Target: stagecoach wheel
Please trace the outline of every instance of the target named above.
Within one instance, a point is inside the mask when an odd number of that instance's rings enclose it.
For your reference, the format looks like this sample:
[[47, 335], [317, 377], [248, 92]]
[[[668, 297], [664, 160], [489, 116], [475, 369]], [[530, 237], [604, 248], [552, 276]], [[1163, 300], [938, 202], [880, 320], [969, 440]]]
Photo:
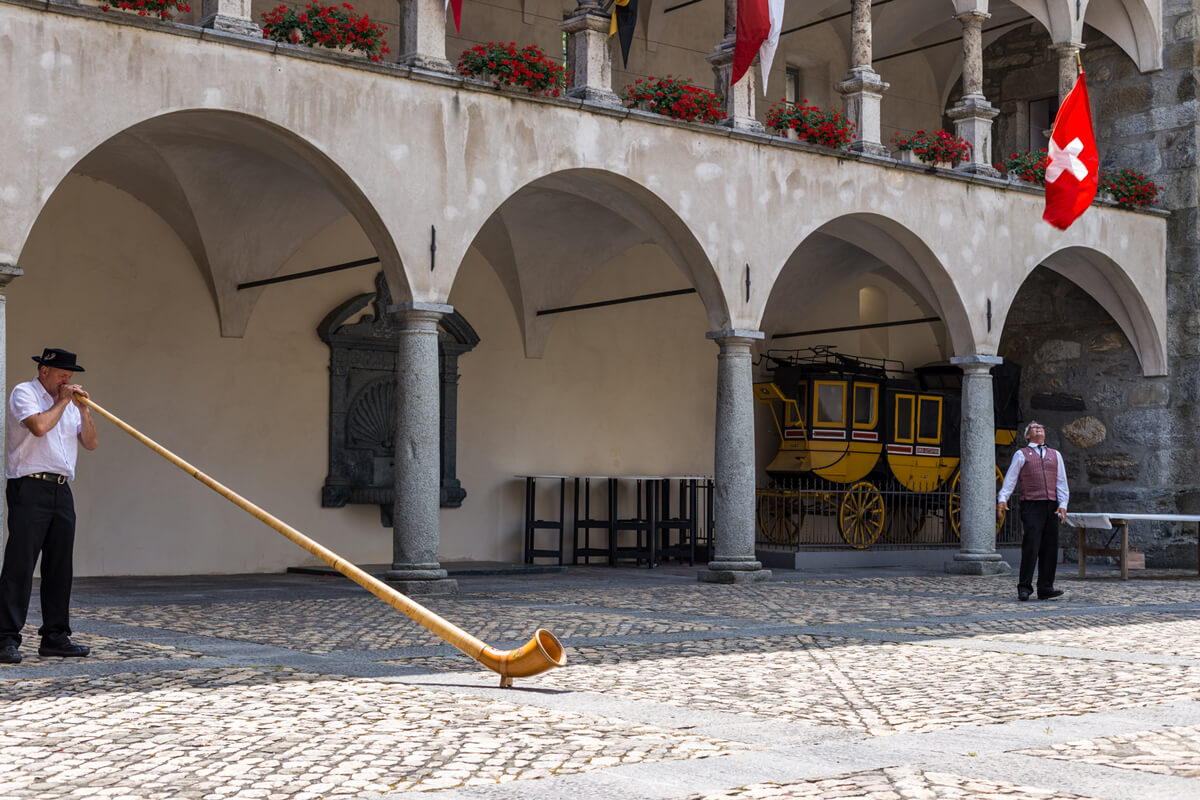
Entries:
[[769, 493], [759, 493], [758, 499], [757, 518], [760, 531], [765, 542], [773, 544], [795, 545], [798, 541], [798, 531], [803, 522], [804, 511], [799, 502], [799, 494]]
[[[960, 471], [956, 470], [954, 475], [948, 500], [947, 513], [950, 525], [957, 539], [961, 539], [960, 519], [961, 505], [961, 496], [959, 490]], [[997, 495], [1003, 483], [1004, 475], [998, 466], [995, 469], [996, 491]], [[996, 524], [996, 532], [998, 535], [1003, 523], [1003, 519], [997, 517]]]
[[839, 531], [846, 542], [856, 549], [865, 549], [876, 542], [883, 530], [886, 519], [885, 507], [881, 493], [870, 481], [860, 481], [849, 488], [841, 502], [838, 515]]

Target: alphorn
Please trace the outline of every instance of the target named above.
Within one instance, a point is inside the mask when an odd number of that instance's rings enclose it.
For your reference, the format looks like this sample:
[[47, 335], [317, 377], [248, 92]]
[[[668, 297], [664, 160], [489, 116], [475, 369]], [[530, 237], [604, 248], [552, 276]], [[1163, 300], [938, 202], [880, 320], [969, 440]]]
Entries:
[[499, 674], [501, 687], [511, 687], [513, 678], [532, 676], [567, 663], [565, 651], [559, 640], [548, 630], [538, 628], [531, 640], [517, 649], [499, 650], [488, 645], [427, 609], [234, 492], [140, 432], [86, 397], [76, 393], [76, 399], [176, 466], [298, 545], [485, 667]]

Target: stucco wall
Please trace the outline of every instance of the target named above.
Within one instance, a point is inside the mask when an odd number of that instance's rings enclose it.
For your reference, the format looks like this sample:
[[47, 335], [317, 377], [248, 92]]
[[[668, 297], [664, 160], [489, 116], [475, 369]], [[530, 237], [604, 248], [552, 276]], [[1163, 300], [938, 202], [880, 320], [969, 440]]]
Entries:
[[[221, 338], [210, 294], [179, 240], [150, 209], [104, 183], [73, 177], [56, 192], [29, 241], [24, 275], [8, 291], [9, 387], [36, 374], [30, 357], [46, 345], [73, 349], [88, 370], [79, 377], [97, 402], [208, 474], [353, 561], [375, 563], [391, 561], [391, 530], [381, 527], [376, 506], [320, 509], [319, 492], [327, 470], [328, 350], [314, 330], [327, 311], [349, 297], [374, 290], [372, 267], [270, 286], [261, 297], [244, 339]], [[472, 251], [450, 298], [482, 337], [478, 347], [460, 360], [459, 477], [469, 494], [462, 508], [441, 511], [443, 559], [520, 560], [523, 492], [514, 475], [526, 472], [606, 473], [711, 473], [716, 346], [705, 339], [705, 314], [695, 295], [565, 314], [555, 323], [544, 359], [525, 359], [514, 313], [491, 267]], [[76, 558], [77, 574], [162, 574], [274, 571], [313, 560], [301, 550], [103, 421], [99, 451], [81, 454], [75, 487], [80, 521]], [[634, 248], [591, 277], [577, 303], [686, 287], [682, 277], [655, 246]], [[370, 252], [358, 227], [348, 217], [320, 234], [285, 265], [284, 274], [362, 257]]]

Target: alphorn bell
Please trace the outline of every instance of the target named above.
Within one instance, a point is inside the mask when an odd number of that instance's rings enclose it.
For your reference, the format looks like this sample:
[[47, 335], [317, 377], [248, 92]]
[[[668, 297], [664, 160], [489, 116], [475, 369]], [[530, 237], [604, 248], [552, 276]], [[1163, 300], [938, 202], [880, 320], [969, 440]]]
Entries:
[[500, 650], [489, 646], [321, 545], [213, 479], [81, 394], [75, 393], [75, 398], [187, 473], [269, 526], [485, 667], [499, 674], [501, 687], [511, 687], [513, 678], [532, 676], [567, 663], [565, 651], [559, 640], [548, 630], [538, 628], [531, 640], [514, 650]]

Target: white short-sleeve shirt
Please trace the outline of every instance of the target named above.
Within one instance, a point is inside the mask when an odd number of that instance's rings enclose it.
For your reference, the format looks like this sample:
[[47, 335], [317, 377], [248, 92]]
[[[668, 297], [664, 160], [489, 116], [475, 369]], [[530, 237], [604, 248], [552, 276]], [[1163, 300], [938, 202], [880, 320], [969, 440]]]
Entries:
[[6, 478], [17, 478], [40, 472], [48, 472], [63, 475], [72, 480], [77, 459], [78, 437], [82, 427], [81, 415], [73, 402], [68, 404], [58, 424], [42, 437], [35, 436], [23, 422], [26, 418], [50, 409], [56, 401], [36, 379], [16, 385], [10, 397], [6, 429], [8, 448], [6, 470]]

